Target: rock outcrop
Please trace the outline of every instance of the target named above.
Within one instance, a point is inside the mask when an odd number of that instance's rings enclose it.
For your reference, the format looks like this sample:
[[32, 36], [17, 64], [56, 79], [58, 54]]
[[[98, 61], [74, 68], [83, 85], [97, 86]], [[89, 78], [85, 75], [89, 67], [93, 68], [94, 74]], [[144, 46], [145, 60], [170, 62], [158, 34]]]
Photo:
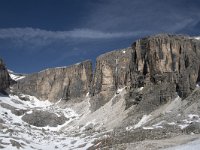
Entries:
[[64, 116], [57, 116], [56, 114], [48, 112], [48, 111], [35, 110], [30, 114], [25, 114], [22, 118], [22, 120], [26, 122], [31, 125], [38, 127], [46, 127], [44, 126], [56, 127], [56, 126], [64, 124], [68, 119], [63, 115]]
[[96, 110], [110, 100], [110, 99], [117, 90], [124, 87], [126, 82], [126, 70], [128, 69], [131, 58], [132, 48], [125, 48], [127, 49], [123, 49], [109, 52], [98, 57], [96, 61], [96, 66], [90, 91], [91, 99], [90, 104], [91, 102], [91, 110]]
[[5, 64], [4, 64], [2, 59], [0, 59], [0, 92], [4, 92], [10, 85], [14, 83], [14, 82], [10, 77], [8, 72], [5, 66]]
[[[182, 98], [186, 98], [195, 88], [197, 83], [199, 83], [200, 77], [200, 41], [185, 36], [161, 34], [162, 35], [158, 35], [144, 38], [133, 43], [132, 47], [133, 51], [132, 55], [132, 59], [130, 63], [129, 71], [127, 71], [127, 83], [129, 91], [129, 95], [127, 99], [130, 105], [130, 99], [133, 98], [132, 104], [141, 102], [141, 105], [146, 106], [146, 111], [154, 106], [158, 105], [163, 102], [173, 98], [177, 94]], [[142, 95], [135, 91], [140, 87], [144, 87]], [[136, 102], [136, 97], [138, 97]]]
[[86, 95], [89, 91], [90, 85], [92, 78], [92, 65], [91, 61], [85, 61], [81, 63], [80, 63], [67, 67], [62, 67], [47, 69], [46, 70], [28, 75], [23, 79], [19, 80], [15, 86], [13, 87], [15, 92], [20, 92], [26, 94], [35, 96], [43, 100], [48, 100], [52, 102], [55, 102], [61, 99], [68, 101], [70, 99], [79, 100]]

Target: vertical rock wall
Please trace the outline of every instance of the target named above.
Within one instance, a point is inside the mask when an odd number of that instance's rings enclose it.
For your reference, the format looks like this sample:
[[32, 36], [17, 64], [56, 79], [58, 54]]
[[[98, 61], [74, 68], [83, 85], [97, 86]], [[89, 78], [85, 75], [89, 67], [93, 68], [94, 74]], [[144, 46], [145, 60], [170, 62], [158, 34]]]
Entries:
[[135, 99], [137, 94], [136, 89], [140, 87], [145, 87], [140, 98], [137, 103], [135, 101], [131, 104], [136, 104], [140, 103], [141, 107], [147, 106], [142, 110], [148, 110], [148, 109], [160, 104], [164, 100], [168, 100], [174, 98], [177, 92], [180, 97], [185, 98], [195, 89], [199, 77], [200, 57], [200, 41], [185, 36], [161, 34], [162, 35], [158, 35], [149, 37], [136, 41], [132, 46], [133, 50], [132, 56], [132, 60], [130, 63], [130, 68], [127, 72], [127, 75], [130, 82], [127, 83], [129, 91], [129, 95], [127, 99], [129, 102], [131, 98]]
[[89, 91], [90, 85], [92, 78], [92, 65], [91, 61], [84, 61], [84, 62], [67, 67], [63, 67], [53, 68], [47, 69], [40, 72], [28, 75], [27, 77], [23, 79], [18, 81], [18, 82], [14, 87], [15, 91], [18, 91], [22, 93], [31, 95], [35, 96], [44, 100], [48, 100], [54, 102], [55, 102], [61, 99], [67, 100], [72, 99], [80, 99], [86, 95]]
[[92, 83], [90, 92], [91, 98], [91, 102], [90, 100], [91, 106], [91, 110], [96, 110], [110, 100], [110, 99], [117, 90], [124, 87], [126, 82], [126, 71], [129, 66], [129, 63], [131, 58], [132, 48], [126, 48], [128, 49], [123, 49], [109, 52], [98, 57], [96, 61], [96, 65]]

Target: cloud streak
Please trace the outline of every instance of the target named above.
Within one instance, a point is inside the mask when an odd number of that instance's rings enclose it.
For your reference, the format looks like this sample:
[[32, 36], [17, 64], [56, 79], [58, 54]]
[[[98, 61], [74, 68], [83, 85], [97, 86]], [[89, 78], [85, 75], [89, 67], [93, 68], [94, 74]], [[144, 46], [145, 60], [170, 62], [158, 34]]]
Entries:
[[69, 31], [49, 31], [40, 29], [28, 28], [9, 28], [7, 29], [0, 29], [0, 39], [21, 39], [26, 40], [35, 39], [39, 38], [45, 40], [56, 39], [60, 40], [71, 39], [106, 39], [121, 38], [132, 37], [137, 36], [146, 32], [148, 31], [125, 32], [104, 32], [95, 30], [85, 29], [76, 29]]
[[109, 2], [105, 0], [101, 0], [98, 5], [94, 4], [92, 8], [93, 12], [89, 17], [89, 18], [85, 24], [92, 29], [99, 29], [102, 31], [138, 31], [147, 30], [153, 32], [151, 33], [166, 32], [175, 33], [189, 26], [189, 27], [199, 21], [200, 21], [200, 9], [199, 11], [200, 2], [196, 2], [188, 0], [178, 0], [174, 1], [166, 0], [165, 1], [153, 0], [144, 1], [138, 0], [110, 0]]

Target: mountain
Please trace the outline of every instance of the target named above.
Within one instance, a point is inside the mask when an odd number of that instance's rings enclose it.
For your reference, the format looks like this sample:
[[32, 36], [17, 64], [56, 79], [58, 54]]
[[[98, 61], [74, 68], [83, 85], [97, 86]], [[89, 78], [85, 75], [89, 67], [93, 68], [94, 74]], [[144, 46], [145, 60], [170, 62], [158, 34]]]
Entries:
[[70, 66], [54, 68], [50, 68], [39, 72], [27, 75], [16, 74], [6, 70], [5, 65], [1, 71], [3, 75], [0, 79], [8, 84], [1, 89], [8, 91], [9, 95], [0, 94], [0, 128], [2, 129], [0, 136], [0, 148], [11, 149], [102, 149], [157, 149], [166, 148], [173, 149], [173, 146], [177, 146], [195, 140], [197, 140], [193, 142], [199, 145], [200, 131], [200, 63], [200, 41], [196, 38], [181, 35], [160, 34], [139, 39], [128, 48], [112, 51], [97, 57], [95, 69], [92, 69], [92, 62], [88, 60]]

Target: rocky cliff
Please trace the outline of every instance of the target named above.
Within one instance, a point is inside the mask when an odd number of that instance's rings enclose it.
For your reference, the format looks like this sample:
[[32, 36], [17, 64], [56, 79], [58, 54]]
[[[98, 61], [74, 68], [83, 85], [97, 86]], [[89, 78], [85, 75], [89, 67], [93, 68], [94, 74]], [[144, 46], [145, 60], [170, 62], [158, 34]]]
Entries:
[[[196, 39], [180, 35], [175, 35], [162, 34], [144, 38], [137, 41], [132, 44], [132, 48], [109, 52], [98, 57], [96, 62], [96, 66], [90, 93], [91, 93], [91, 110], [96, 110], [110, 100], [114, 93], [117, 93], [117, 89], [127, 87], [127, 91], [128, 93], [126, 98], [127, 108], [133, 105], [141, 103], [142, 107], [146, 106], [145, 110], [150, 110], [159, 105], [175, 97], [177, 92], [180, 97], [185, 98], [192, 92], [200, 80], [200, 42]], [[144, 91], [138, 90], [140, 88], [144, 88]]]
[[35, 96], [44, 100], [48, 100], [54, 102], [55, 102], [61, 99], [65, 100], [74, 99], [78, 100], [85, 96], [89, 91], [90, 85], [92, 78], [92, 65], [91, 61], [85, 61], [81, 63], [80, 63], [67, 67], [62, 67], [47, 69], [40, 72], [31, 74], [26, 76], [27, 77], [23, 79], [18, 81], [19, 82], [15, 85], [14, 86], [14, 90], [22, 93], [31, 95]]
[[90, 61], [86, 61], [82, 63], [63, 68], [54, 68], [45, 70], [41, 72], [32, 74], [21, 80], [13, 88], [23, 93], [36, 96], [42, 99], [47, 99], [54, 102], [63, 99], [67, 100], [72, 99], [79, 99], [84, 96], [89, 92], [90, 94], [90, 106], [91, 110], [95, 111], [109, 101], [115, 93], [116, 95], [119, 89], [126, 88], [127, 93], [126, 98], [126, 102], [127, 108], [133, 105], [138, 105], [138, 108], [142, 107], [143, 110], [151, 110], [160, 105], [175, 97], [177, 93], [180, 97], [185, 98], [193, 91], [200, 79], [200, 41], [186, 36], [161, 34], [158, 35], [147, 37], [134, 42], [131, 48], [112, 51], [102, 55], [97, 58], [94, 74], [92, 76], [92, 65]]
[[115, 92], [117, 92], [117, 89], [123, 88], [125, 85], [126, 75], [126, 71], [129, 65], [131, 58], [132, 48], [125, 48], [127, 49], [116, 50], [102, 55], [98, 57], [96, 61], [96, 65], [92, 83], [90, 92], [91, 98], [91, 102], [90, 100], [91, 106], [91, 110], [96, 110], [107, 102], [108, 102]]
[[[137, 104], [141, 102], [142, 107], [147, 106], [143, 110], [148, 110], [153, 107], [173, 98], [177, 93], [181, 98], [185, 98], [195, 89], [196, 85], [199, 81], [200, 77], [200, 41], [185, 36], [161, 34], [162, 35], [158, 35], [144, 38], [133, 43], [132, 47], [133, 51], [129, 69], [127, 73], [128, 82], [127, 83], [129, 91], [129, 95], [127, 99], [130, 108], [131, 104]], [[145, 87], [142, 93], [135, 90], [141, 87]]]
[[5, 64], [4, 64], [2, 59], [0, 59], [0, 92], [4, 92], [4, 90], [5, 90], [13, 83], [15, 82], [10, 78], [10, 77], [8, 72], [5, 66]]

